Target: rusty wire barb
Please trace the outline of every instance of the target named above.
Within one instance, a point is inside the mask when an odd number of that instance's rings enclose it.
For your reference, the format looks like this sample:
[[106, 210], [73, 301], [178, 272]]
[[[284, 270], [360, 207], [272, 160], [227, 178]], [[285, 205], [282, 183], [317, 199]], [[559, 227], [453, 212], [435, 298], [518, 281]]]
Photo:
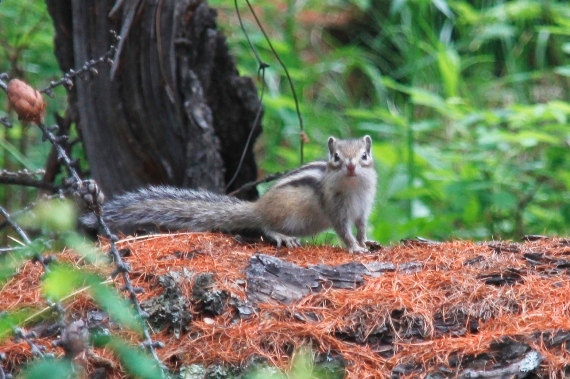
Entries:
[[81, 182], [81, 179], [75, 168], [76, 163], [70, 159], [65, 150], [59, 143], [64, 142], [70, 137], [66, 135], [58, 136], [53, 135], [53, 131], [57, 130], [57, 126], [52, 127], [48, 128], [41, 122], [36, 124], [42, 131], [43, 135], [42, 137], [42, 141], [49, 140], [52, 145], [56, 148], [58, 156], [58, 160], [65, 167], [70, 178], [64, 180], [64, 185], [72, 186], [73, 183]]
[[117, 50], [117, 46], [120, 41], [121, 37], [117, 35], [115, 31], [110, 31], [112, 36], [113, 42], [107, 52], [99, 58], [90, 60], [84, 63], [84, 65], [77, 71], [71, 69], [60, 79], [56, 81], [51, 81], [49, 85], [45, 88], [38, 91], [44, 93], [50, 97], [53, 97], [54, 95], [52, 90], [56, 87], [62, 85], [69, 89], [73, 87], [73, 80], [76, 76], [86, 80], [89, 79], [90, 75], [98, 75], [98, 70], [94, 67], [102, 63], [107, 63], [111, 65], [113, 64], [112, 58], [115, 54]]
[[30, 347], [33, 357], [46, 357], [48, 356], [53, 357], [54, 355], [50, 353], [46, 353], [46, 350], [44, 346], [40, 346], [35, 344], [33, 340], [37, 338], [37, 334], [34, 332], [25, 332], [22, 328], [13, 327], [14, 337], [16, 341], [21, 339], [25, 341]]
[[[88, 210], [94, 213], [97, 218], [102, 236], [109, 240], [109, 254], [115, 266], [113, 277], [120, 275], [125, 283], [121, 290], [127, 292], [131, 301], [134, 305], [138, 315], [143, 320], [147, 320], [148, 314], [142, 309], [136, 295], [144, 291], [140, 288], [134, 286], [129, 276], [130, 266], [123, 261], [116, 246], [118, 239], [110, 230], [103, 219], [101, 209], [104, 198], [103, 194], [94, 180], [82, 180], [77, 170], [78, 162], [71, 159], [61, 144], [70, 137], [66, 135], [55, 136], [54, 132], [58, 130], [57, 125], [47, 127], [43, 121], [43, 115], [35, 114], [26, 109], [23, 114], [16, 110], [20, 119], [36, 124], [42, 132], [42, 142], [47, 140], [56, 148], [58, 162], [65, 167], [67, 177], [63, 180], [61, 188], [56, 187], [52, 188], [58, 191], [58, 197], [68, 192], [83, 202]], [[71, 70], [59, 80], [51, 82], [49, 86], [39, 91], [34, 90], [28, 86], [24, 86], [28, 93], [23, 95], [24, 100], [34, 96], [35, 92], [45, 93], [53, 98], [53, 88], [62, 85], [68, 88], [73, 87], [73, 80], [77, 77], [85, 78], [86, 73], [97, 74], [96, 65], [106, 62], [112, 64], [112, 57], [117, 49], [116, 45], [120, 39], [115, 32], [111, 31], [114, 41], [110, 48], [103, 56], [86, 62], [80, 70]], [[149, 332], [146, 321], [142, 325], [144, 341], [140, 344], [148, 350], [161, 368], [165, 378], [166, 367], [156, 354], [156, 349], [164, 347], [163, 343], [153, 341]], [[0, 179], [7, 183], [44, 188], [35, 180], [31, 180], [29, 175], [20, 174], [24, 179], [17, 180], [18, 173], [7, 173], [3, 172]], [[15, 327], [14, 332], [15, 339], [24, 339], [30, 346], [34, 356], [44, 356], [44, 352], [32, 342], [36, 336], [32, 333], [26, 333], [21, 329]], [[15, 222], [7, 211], [0, 207], [0, 212], [4, 217], [5, 221], [4, 225], [10, 225], [20, 237], [27, 246], [33, 244], [21, 227]], [[42, 263], [45, 271], [49, 272], [48, 265], [53, 258], [44, 258], [38, 253], [32, 258]], [[9, 76], [5, 74], [0, 74], [0, 87], [9, 94], [9, 85], [4, 82]], [[64, 311], [60, 303], [48, 304], [56, 310]], [[12, 125], [5, 117], [0, 122], [8, 127]], [[0, 379], [8, 376], [0, 369]]]
[[[62, 198], [63, 196], [61, 189], [58, 189], [57, 192], [51, 195], [44, 194], [38, 197], [37, 201], [32, 202], [23, 208], [13, 212], [10, 215], [12, 219], [16, 218], [21, 215], [26, 213], [36, 207], [39, 202], [52, 200], [56, 198]], [[20, 247], [16, 247], [0, 248], [0, 256], [3, 251], [9, 251], [16, 250], [22, 248], [21, 245]], [[8, 226], [13, 226], [5, 218], [5, 221], [0, 223], [0, 230], [1, 230]], [[27, 186], [32, 186], [34, 185], [24, 184], [18, 181], [9, 184], [17, 184]]]
[[24, 242], [27, 245], [31, 244], [31, 241], [22, 228], [13, 220], [11, 216], [4, 208], [0, 206], [0, 213], [5, 219], [5, 220], [20, 237]]
[[53, 193], [58, 192], [59, 187], [51, 183], [46, 182], [41, 179], [36, 178], [45, 174], [45, 170], [39, 170], [32, 172], [26, 169], [16, 171], [16, 172], [9, 171], [2, 169], [0, 172], [0, 183], [5, 184], [15, 184], [47, 190]]
[[[12, 375], [10, 374], [6, 374], [3, 370], [2, 365], [0, 365], [0, 379], [11, 379], [12, 377]], [[1, 353], [0, 351], [0, 363], [4, 360], [6, 360], [6, 356], [5, 353]]]
[[[30, 246], [34, 244], [29, 238], [22, 228], [13, 219], [12, 215], [9, 214], [4, 208], [0, 206], [0, 213], [4, 218], [6, 224], [10, 225], [13, 229], [23, 241], [22, 243], [25, 247]], [[56, 258], [52, 256], [45, 257], [39, 253], [34, 253], [32, 257], [33, 262], [38, 262], [42, 265], [45, 272], [50, 272], [49, 265]]]

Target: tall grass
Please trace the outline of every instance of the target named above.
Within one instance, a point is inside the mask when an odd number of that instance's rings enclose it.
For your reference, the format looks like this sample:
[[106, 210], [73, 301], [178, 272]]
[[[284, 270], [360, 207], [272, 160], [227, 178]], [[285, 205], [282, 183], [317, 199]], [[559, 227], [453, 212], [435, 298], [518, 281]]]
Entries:
[[[264, 24], [293, 76], [297, 89], [301, 94], [303, 115], [312, 144], [308, 145], [307, 155], [312, 158], [322, 156], [327, 135], [354, 136], [370, 133], [375, 141], [374, 153], [380, 175], [377, 202], [372, 221], [374, 237], [383, 242], [419, 235], [438, 239], [461, 238], [519, 238], [525, 234], [568, 234], [570, 230], [570, 131], [567, 120], [570, 113], [568, 78], [570, 74], [570, 6], [566, 2], [525, 0], [506, 1], [384, 0], [355, 1], [350, 5], [332, 0], [320, 1], [256, 3]], [[246, 21], [246, 27], [266, 61], [272, 66], [267, 75], [269, 94], [265, 101], [264, 138], [259, 147], [264, 169], [274, 171], [298, 165], [298, 129], [292, 99], [281, 72], [269, 54], [256, 26]], [[243, 73], [255, 73], [255, 67], [233, 20], [230, 9], [216, 1], [222, 12], [222, 19]], [[325, 21], [335, 14], [350, 15], [353, 22], [348, 25]], [[330, 37], [329, 30], [343, 37], [343, 44]], [[312, 16], [313, 23], [303, 21]]]

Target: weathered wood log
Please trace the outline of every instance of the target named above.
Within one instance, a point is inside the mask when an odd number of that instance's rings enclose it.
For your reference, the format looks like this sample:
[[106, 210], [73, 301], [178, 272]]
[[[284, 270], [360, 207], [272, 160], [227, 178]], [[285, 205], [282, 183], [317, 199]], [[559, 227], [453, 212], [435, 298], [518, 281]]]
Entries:
[[254, 303], [274, 300], [284, 304], [289, 304], [296, 300], [299, 300], [311, 293], [320, 291], [323, 287], [341, 289], [353, 289], [363, 284], [364, 280], [363, 275], [378, 277], [383, 272], [395, 271], [395, 265], [384, 262], [374, 262], [366, 265], [358, 262], [352, 262], [335, 266], [321, 264], [313, 265], [303, 268], [275, 257], [262, 254], [256, 254], [250, 258], [250, 264], [246, 270], [246, 277], [248, 281], [248, 299]]

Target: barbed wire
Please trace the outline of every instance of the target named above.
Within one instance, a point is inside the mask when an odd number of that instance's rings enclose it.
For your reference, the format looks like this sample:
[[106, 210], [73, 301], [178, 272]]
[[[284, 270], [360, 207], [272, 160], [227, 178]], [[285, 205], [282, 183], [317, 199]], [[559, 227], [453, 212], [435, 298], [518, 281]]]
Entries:
[[58, 192], [60, 187], [51, 183], [46, 182], [41, 179], [34, 178], [36, 177], [34, 176], [46, 174], [44, 170], [40, 170], [33, 172], [25, 169], [14, 172], [6, 170], [0, 170], [0, 184], [14, 184], [46, 190], [53, 192]]
[[73, 87], [73, 79], [78, 76], [84, 77], [86, 73], [97, 75], [99, 71], [94, 67], [102, 63], [114, 64], [112, 58], [115, 54], [117, 50], [116, 44], [120, 42], [120, 38], [114, 30], [110, 31], [113, 41], [116, 41], [105, 54], [98, 58], [87, 61], [78, 71], [71, 69], [60, 79], [56, 81], [51, 81], [47, 87], [38, 91], [41, 93], [45, 93], [50, 97], [54, 97], [53, 90], [54, 88], [62, 85], [69, 89]]
[[[0, 365], [0, 379], [12, 379], [12, 375], [10, 374], [5, 373], [2, 367], [2, 365]], [[6, 359], [6, 355], [4, 353], [0, 352], [0, 362], [5, 360]]]
[[[53, 132], [58, 130], [57, 125], [48, 127], [41, 121], [34, 122], [42, 132], [42, 141], [49, 141], [56, 150], [58, 162], [64, 167], [67, 175], [61, 187], [42, 186], [36, 179], [32, 180], [27, 173], [19, 173], [0, 172], [0, 183], [15, 184], [40, 188], [58, 190], [58, 195], [65, 193], [71, 193], [74, 197], [83, 201], [89, 211], [93, 212], [97, 219], [101, 231], [101, 235], [109, 241], [109, 254], [115, 266], [112, 276], [114, 278], [120, 275], [124, 283], [120, 291], [125, 291], [129, 294], [129, 298], [142, 322], [142, 328], [143, 340], [141, 345], [148, 350], [161, 369], [164, 377], [166, 368], [156, 353], [156, 349], [164, 347], [163, 343], [154, 341], [151, 336], [146, 321], [148, 314], [142, 309], [137, 297], [143, 290], [133, 285], [129, 275], [130, 266], [122, 260], [116, 245], [118, 237], [112, 233], [103, 219], [101, 209], [104, 198], [103, 194], [94, 180], [82, 180], [76, 169], [77, 163], [71, 159], [61, 144], [70, 137], [66, 135], [56, 136]], [[70, 70], [60, 80], [52, 81], [49, 86], [39, 91], [52, 97], [54, 88], [61, 85], [70, 88], [73, 84], [73, 80], [78, 77], [88, 79], [86, 74], [93, 75], [98, 74], [94, 66], [104, 63], [112, 63], [111, 57], [116, 53], [116, 46], [120, 39], [115, 32], [111, 31], [114, 41], [107, 52], [99, 58], [88, 61], [78, 71]], [[33, 243], [24, 231], [4, 208], [0, 207], [0, 212], [9, 226], [17, 233], [25, 245], [29, 245]], [[43, 356], [43, 351], [33, 343], [35, 333], [25, 333], [21, 328], [14, 328], [14, 338], [26, 340], [34, 356]], [[43, 258], [40, 253], [33, 258], [42, 263], [44, 269], [47, 273], [51, 258]], [[0, 74], [0, 88], [8, 91], [8, 86], [4, 81], [9, 77], [5, 74]], [[58, 302], [51, 304], [55, 309], [64, 310]], [[0, 378], [8, 376], [0, 369]], [[10, 124], [8, 120], [4, 120], [3, 125]]]

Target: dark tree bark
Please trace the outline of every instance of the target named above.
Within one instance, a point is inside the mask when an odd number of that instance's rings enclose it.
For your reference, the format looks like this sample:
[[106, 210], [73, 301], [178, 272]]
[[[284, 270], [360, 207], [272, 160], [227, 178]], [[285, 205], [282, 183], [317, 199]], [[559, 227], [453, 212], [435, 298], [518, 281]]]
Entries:
[[[46, 0], [56, 30], [55, 43], [57, 57], [62, 70], [79, 69], [86, 61], [102, 56], [113, 42], [110, 30], [115, 30], [122, 37], [112, 70], [106, 66], [99, 69], [100, 75], [87, 80], [77, 79], [69, 93], [71, 116], [76, 121], [83, 141], [93, 177], [108, 196], [149, 184], [169, 184], [186, 187], [198, 187], [221, 192], [236, 170], [260, 105], [255, 86], [250, 78], [239, 76], [223, 35], [216, 28], [216, 12], [201, 0], [161, 0], [155, 1], [133, 0], [103, 0], [93, 1]], [[244, 162], [237, 178], [230, 190], [256, 178], [256, 167], [250, 143], [247, 149]], [[262, 128], [257, 124], [252, 143]], [[256, 197], [255, 189], [245, 196]]]

